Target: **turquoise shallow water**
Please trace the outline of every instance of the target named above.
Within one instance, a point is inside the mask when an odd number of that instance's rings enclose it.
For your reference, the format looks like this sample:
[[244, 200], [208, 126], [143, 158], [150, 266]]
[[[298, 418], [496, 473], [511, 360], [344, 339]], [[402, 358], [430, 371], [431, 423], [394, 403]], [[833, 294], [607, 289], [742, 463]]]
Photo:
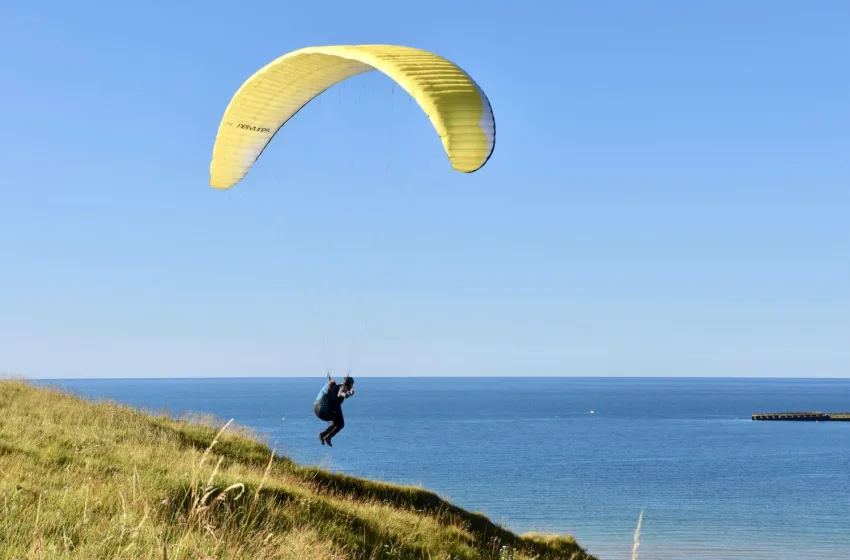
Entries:
[[209, 412], [267, 432], [280, 451], [297, 460], [361, 476], [427, 487], [469, 509], [483, 512], [511, 529], [571, 533], [594, 554], [609, 560], [630, 558], [633, 535], [640, 510], [644, 511], [639, 558], [688, 560], [791, 559], [847, 560], [850, 550], [850, 422], [752, 422], [752, 412], [797, 410], [850, 411], [850, 380], [503, 378], [490, 379], [448, 378], [413, 379], [357, 378], [357, 395], [344, 405], [346, 426], [330, 449], [319, 444], [317, 434], [325, 424], [312, 416], [312, 402], [324, 378], [311, 379], [72, 380], [55, 382], [89, 397], [106, 398], [154, 410]]

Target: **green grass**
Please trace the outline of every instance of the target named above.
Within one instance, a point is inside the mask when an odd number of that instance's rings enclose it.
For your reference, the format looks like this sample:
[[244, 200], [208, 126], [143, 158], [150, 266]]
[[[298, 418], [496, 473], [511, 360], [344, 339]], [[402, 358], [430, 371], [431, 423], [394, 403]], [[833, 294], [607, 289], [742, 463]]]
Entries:
[[0, 558], [67, 558], [188, 559], [239, 558], [307, 560], [314, 559], [544, 560], [549, 559], [592, 560], [570, 536], [517, 535], [489, 521], [485, 516], [460, 509], [429, 491], [334, 474], [275, 455], [258, 433], [208, 417], [175, 420], [166, 414], [153, 415], [110, 402], [90, 402], [68, 393], [13, 380], [0, 382]]

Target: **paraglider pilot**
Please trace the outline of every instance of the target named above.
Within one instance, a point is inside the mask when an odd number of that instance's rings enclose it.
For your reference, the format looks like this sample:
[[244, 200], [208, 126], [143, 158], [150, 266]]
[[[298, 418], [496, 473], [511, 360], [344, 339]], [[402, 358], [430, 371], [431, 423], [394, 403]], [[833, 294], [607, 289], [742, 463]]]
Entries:
[[354, 379], [348, 375], [344, 379], [342, 385], [338, 385], [328, 374], [328, 383], [323, 386], [314, 403], [314, 413], [319, 419], [333, 423], [328, 428], [319, 433], [319, 437], [322, 444], [332, 446], [331, 438], [344, 428], [344, 419], [342, 411], [342, 403], [346, 398], [350, 398], [354, 393], [353, 387]]

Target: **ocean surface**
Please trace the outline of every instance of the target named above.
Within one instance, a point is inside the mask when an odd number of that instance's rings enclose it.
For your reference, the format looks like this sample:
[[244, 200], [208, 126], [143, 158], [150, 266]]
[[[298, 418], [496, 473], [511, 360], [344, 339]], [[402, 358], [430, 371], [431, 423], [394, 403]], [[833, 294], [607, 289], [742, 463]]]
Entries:
[[750, 414], [765, 411], [850, 411], [850, 380], [598, 378], [356, 378], [356, 396], [344, 404], [345, 428], [335, 439], [333, 449], [321, 445], [316, 434], [326, 425], [312, 415], [312, 403], [325, 378], [244, 379], [94, 380], [51, 381], [89, 398], [105, 398], [154, 411], [211, 413], [263, 431], [280, 452], [296, 460], [359, 476], [427, 487], [468, 510], [481, 511], [511, 530], [570, 533], [592, 553], [605, 560], [629, 559], [639, 513], [643, 511], [639, 559], [713, 560], [780, 559], [848, 560], [850, 551], [850, 422], [753, 422]]

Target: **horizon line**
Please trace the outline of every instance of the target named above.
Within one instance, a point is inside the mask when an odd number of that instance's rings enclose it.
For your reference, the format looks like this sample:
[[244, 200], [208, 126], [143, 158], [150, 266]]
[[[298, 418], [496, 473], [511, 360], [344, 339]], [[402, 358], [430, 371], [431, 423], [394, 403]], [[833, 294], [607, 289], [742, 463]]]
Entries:
[[[722, 375], [711, 376], [683, 375], [678, 376], [656, 375], [648, 375], [644, 376], [636, 375], [403, 375], [399, 376], [383, 375], [357, 375], [356, 378], [371, 379], [580, 379], [584, 380], [593, 379], [630, 379], [709, 380], [715, 379], [730, 380], [734, 379], [747, 380], [850, 380], [850, 373], [846, 376], [807, 376], [803, 377], [781, 376], [744, 376]], [[82, 380], [86, 381], [145, 380], [238, 380], [277, 379], [324, 379], [327, 375], [279, 375], [257, 376], [182, 376], [108, 377], [39, 377], [10, 374], [0, 374], [0, 380], [64, 381]]]

